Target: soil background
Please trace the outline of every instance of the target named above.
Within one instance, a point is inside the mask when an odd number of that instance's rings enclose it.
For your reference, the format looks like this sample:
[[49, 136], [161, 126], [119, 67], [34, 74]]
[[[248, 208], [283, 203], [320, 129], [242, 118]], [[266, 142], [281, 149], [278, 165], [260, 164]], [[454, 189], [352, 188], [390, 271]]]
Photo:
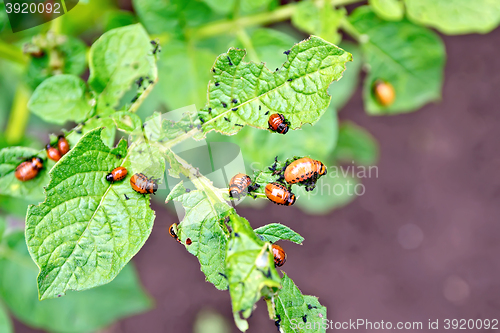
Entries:
[[[500, 266], [498, 258], [500, 251], [500, 156], [499, 152], [500, 134], [500, 59], [498, 53], [500, 42], [500, 28], [487, 35], [443, 36], [448, 54], [442, 102], [428, 105], [417, 112], [397, 116], [371, 117], [364, 114], [360, 88], [340, 113], [340, 119], [349, 119], [369, 130], [380, 143], [379, 178], [363, 179], [367, 192], [349, 205], [326, 216], [308, 216], [295, 207], [267, 205], [262, 209], [238, 208], [239, 213], [250, 220], [254, 227], [272, 222], [284, 222], [307, 239], [302, 246], [286, 243], [282, 244], [289, 255], [284, 269], [305, 294], [320, 296], [320, 302], [328, 307], [328, 319], [335, 321], [358, 320], [404, 322], [424, 322], [423, 332], [432, 331], [427, 328], [428, 321], [439, 319], [441, 333], [444, 319], [500, 319]], [[191, 332], [196, 314], [204, 308], [212, 308], [227, 317], [233, 332], [238, 332], [232, 323], [229, 293], [218, 291], [205, 281], [197, 261], [166, 234], [167, 226], [176, 221], [176, 217], [156, 204], [157, 217], [152, 235], [134, 260], [145, 288], [156, 300], [156, 308], [146, 313], [125, 319], [105, 331], [115, 333]], [[265, 303], [261, 300], [250, 322], [250, 333], [277, 332], [274, 323], [268, 319]], [[15, 322], [15, 331], [19, 333], [40, 332]], [[361, 328], [358, 332], [370, 332]]]

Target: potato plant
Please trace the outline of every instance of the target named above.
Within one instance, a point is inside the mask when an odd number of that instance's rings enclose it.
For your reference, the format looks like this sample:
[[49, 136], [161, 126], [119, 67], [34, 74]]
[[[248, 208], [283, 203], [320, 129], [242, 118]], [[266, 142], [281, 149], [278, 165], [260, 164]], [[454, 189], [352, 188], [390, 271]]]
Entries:
[[[178, 225], [172, 225], [172, 234], [199, 262], [203, 275], [216, 289], [229, 291], [235, 324], [242, 332], [248, 329], [248, 320], [259, 300], [265, 299], [270, 317], [281, 332], [325, 332], [323, 320], [327, 318], [326, 308], [314, 296], [304, 295], [285, 272], [275, 267], [272, 244], [282, 240], [302, 245], [304, 238], [282, 223], [273, 223], [257, 228], [237, 213], [238, 198], [230, 197], [227, 186], [220, 186], [182, 156], [183, 145], [192, 140], [235, 143], [240, 147], [253, 185], [244, 202], [266, 200], [266, 184], [283, 181], [279, 172], [297, 158], [310, 157], [321, 161], [330, 169], [351, 161], [361, 166], [376, 163], [378, 150], [373, 138], [362, 128], [348, 121], [338, 123], [336, 112], [345, 104], [356, 87], [361, 67], [368, 71], [363, 84], [364, 106], [369, 115], [392, 115], [413, 111], [440, 98], [446, 52], [440, 37], [425, 25], [448, 34], [492, 31], [500, 22], [500, 5], [485, 0], [473, 5], [464, 0], [372, 0], [348, 13], [345, 6], [358, 0], [304, 1], [283, 5], [273, 0], [187, 1], [133, 0], [136, 16], [118, 10], [105, 0], [102, 14], [84, 13], [78, 18], [67, 14], [23, 41], [25, 56], [14, 42], [0, 41], [0, 68], [11, 75], [0, 76], [2, 86], [15, 97], [1, 102], [2, 107], [12, 104], [11, 116], [0, 141], [0, 207], [11, 214], [23, 215], [14, 208], [29, 202], [23, 231], [5, 222], [5, 215], [0, 215], [0, 300], [18, 319], [30, 325], [58, 332], [85, 332], [99, 329], [122, 317], [148, 309], [152, 303], [140, 285], [130, 260], [147, 241], [155, 220], [150, 193], [139, 193], [130, 185], [134, 174], [143, 174], [160, 189], [155, 197], [183, 206], [184, 214]], [[360, 180], [345, 174], [336, 177], [324, 176], [311, 183], [288, 184], [288, 190], [296, 194], [296, 206], [317, 215], [348, 203], [355, 195], [309, 195], [315, 184], [353, 188]], [[23, 135], [29, 112], [55, 127], [47, 141], [55, 148], [61, 134], [69, 143], [72, 150], [54, 162], [35, 140]], [[85, 43], [78, 38], [85, 20], [95, 16], [102, 18], [106, 31], [94, 41], [87, 52]], [[16, 169], [21, 163], [38, 157], [44, 165], [31, 180], [19, 180]], [[268, 130], [270, 114], [283, 114], [290, 130], [285, 136]], [[129, 171], [124, 180], [108, 181], [106, 175], [120, 166]], [[12, 331], [8, 317], [0, 303], [0, 331]], [[297, 30], [290, 32], [288, 27], [261, 27], [288, 19]], [[471, 14], [470, 5], [486, 14], [481, 20]], [[177, 119], [164, 111], [180, 109]], [[14, 93], [9, 79], [20, 84]], [[25, 288], [14, 288], [21, 280]], [[352, 41], [341, 41], [346, 34]], [[1, 17], [0, 26], [8, 25]], [[32, 302], [36, 294], [41, 301]], [[77, 312], [77, 320], [69, 320]], [[91, 301], [106, 298], [106, 302]]]

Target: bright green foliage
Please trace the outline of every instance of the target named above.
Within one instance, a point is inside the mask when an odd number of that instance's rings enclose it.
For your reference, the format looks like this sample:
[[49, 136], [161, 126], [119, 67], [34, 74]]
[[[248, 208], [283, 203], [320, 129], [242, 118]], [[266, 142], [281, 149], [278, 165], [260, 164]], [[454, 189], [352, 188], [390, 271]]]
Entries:
[[1, 243], [4, 234], [6, 230], [7, 225], [5, 220], [3, 216], [0, 215], [0, 241]]
[[152, 34], [165, 33], [172, 37], [181, 37], [183, 30], [195, 27], [213, 20], [220, 16], [212, 12], [209, 6], [201, 1], [191, 0], [173, 0], [169, 1], [159, 0], [133, 0], [134, 8], [138, 14], [139, 18], [146, 28]]
[[114, 144], [116, 131], [115, 129], [116, 125], [113, 117], [107, 116], [109, 117], [93, 117], [84, 123], [79, 125], [67, 136], [70, 146], [74, 146], [81, 138], [85, 134], [97, 128], [102, 128], [101, 137], [102, 141], [109, 147], [112, 147]]
[[404, 0], [405, 2], [409, 18], [417, 23], [427, 25], [435, 28], [446, 34], [454, 35], [456, 34], [479, 33], [486, 33], [496, 28], [500, 23], [500, 2], [496, 0]]
[[225, 276], [226, 244], [227, 244], [228, 232], [224, 224], [224, 220], [221, 214], [231, 207], [211, 197], [208, 191], [193, 190], [188, 193], [182, 182], [175, 186], [167, 197], [167, 201], [174, 200], [182, 203], [185, 210], [185, 216], [181, 223], [177, 226], [179, 239], [184, 243], [187, 238], [191, 239], [192, 245], [186, 245], [186, 249], [192, 254], [196, 256], [199, 260], [202, 272], [205, 274], [207, 281], [213, 283], [217, 289], [224, 290], [229, 286]]
[[236, 0], [203, 0], [203, 2], [207, 4], [214, 12], [221, 14], [227, 14], [233, 11], [235, 4]]
[[[48, 172], [54, 164], [54, 162], [46, 158], [45, 150], [41, 151], [35, 149], [24, 147], [10, 147], [0, 150], [0, 193], [19, 198], [23, 198], [29, 200], [39, 200], [43, 199], [43, 186], [49, 182]], [[15, 176], [15, 170], [18, 165], [34, 156], [38, 156], [44, 160], [44, 168], [40, 171], [36, 177], [28, 181], [19, 181]]]
[[274, 312], [281, 328], [281, 332], [286, 333], [307, 333], [326, 332], [325, 320], [327, 319], [326, 314], [326, 308], [319, 303], [317, 298], [312, 296], [304, 295], [301, 292], [291, 279], [285, 273], [282, 279], [282, 288], [277, 295], [272, 298], [271, 304], [274, 305]]
[[229, 223], [232, 229], [231, 235], [227, 244], [226, 271], [232, 303], [233, 314], [237, 327], [242, 331], [248, 330], [248, 324], [246, 320], [252, 314], [255, 303], [261, 298], [261, 293], [265, 294], [280, 287], [280, 278], [274, 266], [274, 259], [270, 244], [263, 241], [256, 235], [247, 220], [234, 214], [229, 215]]
[[[101, 129], [87, 133], [73, 149], [60, 160], [50, 173], [51, 179], [46, 189], [46, 201], [37, 206], [30, 206], [27, 216], [26, 227], [26, 239], [30, 253], [40, 269], [38, 283], [40, 300], [60, 296], [68, 290], [84, 290], [110, 282], [142, 246], [150, 234], [155, 215], [149, 207], [149, 197], [144, 197], [134, 191], [129, 184], [129, 180], [134, 171], [128, 168], [126, 141], [121, 141], [115, 149], [110, 150], [100, 139]], [[105, 175], [118, 166], [126, 166], [129, 170], [129, 175], [122, 181], [112, 184], [105, 180]]]
[[[413, 111], [421, 107], [425, 104], [440, 98], [445, 58], [445, 51], [443, 43], [437, 35], [428, 29], [417, 26], [407, 21], [395, 22], [382, 21], [368, 6], [357, 8], [350, 18], [351, 22], [360, 33], [368, 35], [369, 39], [361, 45], [365, 60], [369, 66], [369, 74], [365, 80], [363, 93], [367, 112], [371, 114], [394, 114]], [[394, 87], [396, 98], [392, 105], [384, 107], [375, 100], [372, 91], [374, 82], [379, 79], [389, 82]]]
[[341, 36], [337, 30], [343, 18], [345, 17], [346, 13], [345, 9], [336, 9], [331, 5], [330, 1], [324, 1], [323, 6], [319, 7], [315, 1], [308, 0], [300, 2], [292, 17], [292, 24], [299, 29], [311, 34], [317, 35], [322, 38], [328, 41], [336, 44], [341, 40]]
[[339, 165], [327, 166], [329, 173], [317, 180], [316, 187], [313, 191], [306, 191], [304, 187], [299, 187], [293, 190], [297, 198], [295, 205], [300, 208], [305, 212], [312, 215], [324, 215], [335, 209], [342, 207], [349, 203], [355, 199], [355, 186], [360, 182], [354, 177], [352, 177], [352, 164], [350, 169], [342, 169]]
[[112, 30], [102, 35], [92, 46], [90, 50], [90, 60], [89, 64], [90, 70], [89, 85], [97, 94], [97, 110], [101, 111], [111, 107], [115, 107], [123, 95], [130, 87], [134, 81], [140, 77], [149, 76], [153, 81], [156, 77], [155, 70], [155, 57], [152, 53], [152, 47], [149, 36], [141, 25], [137, 24]]
[[214, 80], [209, 84], [208, 99], [208, 104], [200, 113], [204, 123], [203, 128], [204, 134], [212, 130], [228, 135], [236, 133], [242, 128], [234, 124], [248, 125], [262, 129], [267, 129], [269, 116], [266, 112], [273, 113], [280, 112], [291, 124], [291, 128], [296, 129], [307, 123], [315, 123], [325, 111], [330, 101], [330, 96], [325, 92], [332, 81], [340, 79], [345, 68], [345, 63], [353, 59], [350, 54], [318, 37], [313, 36], [293, 47], [288, 55], [288, 60], [278, 71], [272, 72], [262, 64], [242, 62], [246, 51], [232, 48], [225, 54], [220, 55], [217, 59], [213, 68]]
[[86, 118], [92, 109], [92, 103], [88, 94], [85, 82], [76, 76], [67, 74], [54, 76], [47, 79], [40, 84], [34, 92], [28, 105], [29, 109], [44, 120], [51, 123], [62, 124], [68, 121], [81, 122]]
[[363, 128], [349, 121], [345, 121], [341, 123], [339, 130], [339, 136], [336, 149], [335, 150], [335, 157], [338, 162], [349, 163], [354, 162], [359, 165], [375, 165], [378, 159], [379, 151], [378, 144], [373, 136]]
[[136, 130], [141, 128], [142, 122], [140, 118], [136, 114], [125, 111], [122, 111], [113, 113], [110, 117], [115, 123], [117, 129], [126, 133], [130, 134]]
[[271, 223], [259, 228], [255, 229], [255, 233], [259, 235], [266, 241], [273, 243], [277, 242], [279, 240], [286, 240], [302, 245], [304, 238], [300, 235], [288, 227], [279, 223]]
[[[248, 55], [250, 60], [265, 62], [267, 68], [271, 69], [280, 68], [286, 59], [286, 55], [283, 54], [283, 51], [288, 49], [288, 48], [301, 40], [297, 37], [293, 37], [278, 30], [266, 28], [257, 28], [249, 34], [250, 43], [255, 51], [256, 60], [252, 58], [253, 55], [250, 51]], [[238, 48], [245, 48], [245, 45], [237, 38], [233, 43], [234, 46]]]
[[168, 51], [162, 52], [161, 60], [159, 63], [159, 81], [157, 89], [160, 90], [167, 105], [172, 109], [180, 108], [188, 105], [195, 104], [197, 109], [201, 108], [206, 102], [207, 83], [211, 77], [209, 68], [213, 65], [216, 54], [205, 48], [197, 48], [184, 42], [178, 41], [174, 41], [168, 45]]
[[5, 333], [12, 333], [13, 331], [12, 324], [11, 322], [8, 314], [2, 305], [0, 303], [0, 332]]
[[337, 110], [340, 111], [344, 105], [345, 105], [355, 92], [359, 82], [359, 78], [362, 65], [362, 56], [360, 48], [356, 45], [349, 42], [345, 42], [340, 45], [340, 47], [351, 53], [353, 57], [353, 61], [346, 64], [346, 70], [341, 80], [332, 83], [328, 89], [329, 94], [332, 96], [330, 105]]
[[402, 0], [370, 0], [369, 3], [375, 13], [381, 18], [390, 21], [397, 21], [401, 20], [404, 16], [404, 5]]
[[[152, 306], [152, 301], [142, 288], [133, 265], [126, 265], [117, 277], [107, 285], [84, 292], [71, 292], [66, 297], [39, 302], [35, 281], [38, 269], [29, 256], [24, 239], [24, 235], [20, 232], [15, 232], [6, 239], [2, 245], [10, 249], [3, 255], [0, 249], [0, 296], [15, 317], [31, 326], [53, 332], [80, 333], [97, 331], [102, 328], [121, 318], [149, 310]], [[0, 327], [0, 332], [5, 332]]]

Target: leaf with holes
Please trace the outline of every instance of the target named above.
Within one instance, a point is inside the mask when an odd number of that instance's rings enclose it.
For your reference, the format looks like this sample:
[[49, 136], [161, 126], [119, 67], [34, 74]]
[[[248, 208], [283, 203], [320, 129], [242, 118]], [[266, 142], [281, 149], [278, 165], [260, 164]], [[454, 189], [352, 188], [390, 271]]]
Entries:
[[43, 300], [63, 295], [68, 290], [84, 290], [108, 283], [115, 278], [121, 270], [143, 245], [151, 232], [155, 214], [149, 207], [149, 197], [137, 193], [130, 187], [129, 180], [134, 171], [129, 169], [129, 174], [124, 180], [111, 184], [105, 178], [110, 171], [119, 166], [128, 168], [127, 145], [122, 139], [114, 150], [109, 148], [101, 141], [101, 128], [85, 134], [75, 147], [60, 160], [50, 172], [51, 179], [45, 191], [46, 197], [44, 202], [36, 206], [29, 206], [26, 223], [26, 239], [31, 256], [40, 269], [38, 280], [39, 297]]
[[308, 39], [297, 44], [288, 51], [288, 59], [282, 67], [274, 72], [266, 68], [263, 63], [243, 62], [246, 51], [232, 48], [226, 53], [221, 55], [217, 58], [213, 68], [213, 81], [209, 84], [208, 93], [208, 102], [204, 109], [200, 111], [200, 119], [204, 122], [203, 129], [204, 134], [214, 130], [223, 134], [230, 135], [237, 133], [243, 126], [248, 125], [262, 129], [268, 129], [269, 114], [280, 113], [289, 121], [292, 129], [300, 128], [304, 124], [311, 124], [316, 122], [323, 114], [329, 105], [331, 97], [327, 94], [327, 89], [331, 82], [341, 78], [347, 62], [352, 60], [351, 54], [316, 36], [312, 36]]
[[251, 315], [255, 307], [256, 302], [260, 299], [262, 295], [266, 296], [280, 287], [280, 278], [274, 266], [274, 259], [270, 244], [261, 240], [253, 230], [247, 220], [235, 214], [229, 214], [229, 224], [232, 230], [227, 246], [226, 269], [234, 319], [237, 326], [242, 332], [248, 330], [248, 322], [246, 321]]
[[257, 234], [263, 238], [263, 240], [273, 243], [277, 242], [279, 240], [287, 240], [295, 243], [301, 245], [304, 240], [304, 238], [290, 228], [284, 225], [277, 223], [272, 223], [261, 227], [254, 230], [256, 234]]
[[[50, 169], [54, 166], [55, 162], [47, 159], [45, 150], [42, 151], [26, 147], [10, 147], [0, 150], [0, 194], [7, 195], [28, 200], [41, 200], [44, 198], [43, 191], [43, 186], [49, 183], [49, 178], [48, 174]], [[44, 167], [40, 170], [35, 178], [25, 181], [18, 180], [15, 176], [15, 170], [18, 165], [34, 156], [40, 157], [43, 161]]]
[[[221, 214], [226, 210], [231, 208], [220, 200], [212, 198], [208, 191], [192, 190], [188, 193], [182, 182], [175, 186], [167, 198], [167, 201], [174, 200], [181, 203], [185, 210], [185, 215], [182, 221], [177, 227], [178, 231], [177, 235], [188, 251], [199, 259], [201, 270], [206, 275], [206, 280], [212, 283], [217, 289], [222, 290], [227, 289], [228, 285], [225, 275], [225, 261], [226, 257], [227, 231]], [[189, 237], [191, 244], [187, 245], [186, 241]]]
[[152, 47], [148, 34], [140, 24], [137, 24], [111, 30], [103, 34], [92, 46], [90, 50], [89, 60], [90, 76], [88, 81], [91, 88], [98, 94], [97, 103], [97, 111], [99, 112], [116, 106], [122, 96], [132, 85], [139, 77], [148, 76], [154, 80], [156, 71], [155, 57], [152, 54]]
[[301, 292], [291, 279], [285, 273], [282, 279], [282, 289], [267, 303], [275, 308], [269, 311], [275, 314], [276, 325], [281, 329], [280, 332], [287, 333], [315, 333], [326, 332], [326, 327], [325, 322], [326, 318], [326, 307], [322, 306], [316, 297], [301, 294]]

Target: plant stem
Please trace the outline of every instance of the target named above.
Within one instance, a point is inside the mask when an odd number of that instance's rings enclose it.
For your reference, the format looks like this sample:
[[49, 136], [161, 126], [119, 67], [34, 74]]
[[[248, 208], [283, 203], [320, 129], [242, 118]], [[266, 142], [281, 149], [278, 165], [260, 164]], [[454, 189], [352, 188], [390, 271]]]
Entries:
[[11, 61], [16, 62], [22, 65], [27, 65], [28, 60], [20, 49], [13, 45], [8, 44], [0, 39], [0, 58], [2, 58]]
[[19, 85], [16, 91], [5, 134], [5, 139], [9, 145], [16, 144], [20, 142], [25, 132], [25, 130], [29, 117], [29, 111], [27, 106], [29, 99], [29, 93], [27, 89], [24, 85]]
[[132, 113], [135, 113], [142, 104], [147, 97], [151, 92], [158, 81], [158, 77], [157, 68], [155, 65], [153, 74], [154, 78], [153, 83], [149, 84], [149, 86], [145, 89], [143, 93], [141, 93], [137, 100], [131, 105], [128, 111]]
[[[213, 22], [194, 29], [188, 30], [187, 35], [188, 38], [202, 39], [212, 37], [217, 35], [226, 34], [232, 31], [237, 31], [244, 28], [253, 26], [262, 25], [278, 22], [290, 19], [293, 14], [296, 10], [298, 3], [294, 3], [282, 6], [277, 9], [272, 11], [243, 16], [233, 20], [222, 20]], [[365, 0], [332, 0], [333, 6], [340, 6], [360, 2]]]
[[242, 29], [238, 29], [237, 36], [239, 40], [240, 40], [244, 47], [246, 49], [251, 60], [255, 62], [260, 62], [259, 58], [256, 51], [250, 38], [246, 32], [245, 29], [241, 28]]
[[354, 39], [359, 43], [361, 43], [366, 42], [366, 38], [363, 37], [367, 35], [362, 35], [348, 20], [345, 16], [341, 21], [340, 26], [340, 28]]
[[211, 181], [207, 178], [201, 174], [197, 168], [195, 168], [186, 161], [170, 150], [170, 155], [178, 161], [181, 165], [181, 170], [182, 174], [191, 180], [197, 189], [204, 192], [211, 200], [214, 204], [220, 202], [225, 202], [225, 199], [223, 197], [221, 189], [214, 187]]

